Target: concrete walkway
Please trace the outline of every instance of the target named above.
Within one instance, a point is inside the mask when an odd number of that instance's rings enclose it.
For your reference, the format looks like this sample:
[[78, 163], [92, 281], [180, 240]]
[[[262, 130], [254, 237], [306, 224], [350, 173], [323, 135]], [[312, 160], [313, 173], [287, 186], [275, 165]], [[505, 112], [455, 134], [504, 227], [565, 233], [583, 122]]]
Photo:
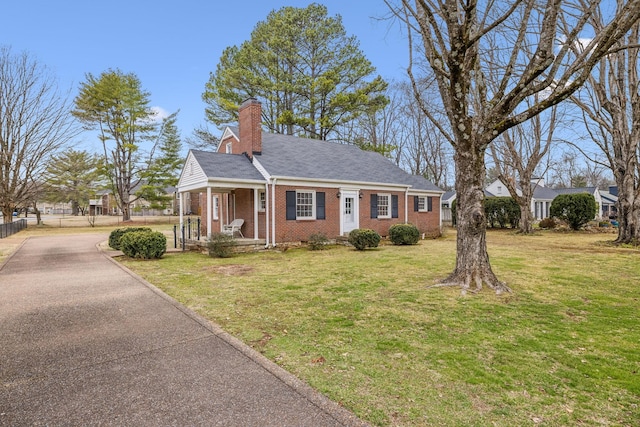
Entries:
[[324, 397], [259, 354], [209, 323], [116, 263], [95, 247], [108, 238], [106, 234], [78, 234], [74, 235], [30, 238], [0, 269], [0, 426], [39, 425], [220, 426], [359, 426], [364, 424], [347, 411]]

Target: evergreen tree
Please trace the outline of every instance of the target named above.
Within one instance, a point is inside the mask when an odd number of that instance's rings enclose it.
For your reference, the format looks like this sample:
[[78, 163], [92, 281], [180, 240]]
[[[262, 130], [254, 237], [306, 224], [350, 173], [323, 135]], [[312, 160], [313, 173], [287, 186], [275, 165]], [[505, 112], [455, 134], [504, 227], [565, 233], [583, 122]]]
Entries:
[[115, 196], [116, 202], [122, 213], [124, 222], [130, 220], [130, 204], [137, 200], [133, 193], [134, 188], [141, 183], [142, 173], [151, 161], [144, 161], [141, 150], [143, 142], [151, 140], [156, 129], [153, 119], [154, 114], [149, 105], [149, 93], [142, 89], [140, 79], [133, 73], [126, 74], [118, 70], [108, 70], [97, 77], [89, 73], [86, 77], [86, 81], [81, 84], [79, 95], [75, 99], [75, 109], [73, 113], [89, 130], [98, 130], [100, 139], [103, 145], [106, 177]]
[[60, 154], [52, 157], [45, 170], [47, 199], [52, 202], [61, 203], [71, 202], [72, 208], [72, 214], [77, 216], [80, 211], [84, 215], [85, 210], [94, 191], [99, 175], [98, 167], [100, 162], [99, 158], [86, 151], [77, 151], [73, 149], [68, 149]]
[[176, 112], [163, 120], [157, 145], [160, 152], [158, 157], [154, 159], [142, 175], [143, 181], [139, 191], [135, 194], [151, 203], [150, 207], [153, 209], [164, 209], [171, 205], [172, 199], [172, 192], [168, 192], [167, 190], [176, 186], [178, 182], [180, 169], [183, 163], [183, 159], [181, 155], [182, 145], [178, 129], [176, 123], [178, 113]]
[[207, 120], [217, 125], [234, 122], [237, 118], [238, 107], [245, 98], [253, 97], [262, 101], [263, 123], [272, 132], [309, 137], [324, 140], [331, 139], [340, 126], [362, 115], [384, 107], [387, 101], [384, 92], [388, 84], [379, 76], [369, 80], [375, 69], [362, 53], [355, 37], [347, 35], [340, 16], [329, 17], [325, 6], [314, 3], [305, 8], [285, 7], [270, 13], [265, 21], [257, 24], [248, 41], [225, 49], [216, 70], [206, 85], [203, 99], [209, 106], [206, 110]]

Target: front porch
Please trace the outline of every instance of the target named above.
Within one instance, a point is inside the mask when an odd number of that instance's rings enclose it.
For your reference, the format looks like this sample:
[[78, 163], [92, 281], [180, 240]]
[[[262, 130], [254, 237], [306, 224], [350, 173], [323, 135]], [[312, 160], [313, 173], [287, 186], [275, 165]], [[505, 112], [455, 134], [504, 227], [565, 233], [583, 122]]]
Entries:
[[[247, 252], [254, 252], [262, 250], [266, 250], [266, 239], [236, 238], [235, 238], [235, 245], [234, 252], [242, 253]], [[190, 250], [202, 252], [207, 252], [207, 240], [203, 239], [199, 240], [185, 239], [185, 250]]]

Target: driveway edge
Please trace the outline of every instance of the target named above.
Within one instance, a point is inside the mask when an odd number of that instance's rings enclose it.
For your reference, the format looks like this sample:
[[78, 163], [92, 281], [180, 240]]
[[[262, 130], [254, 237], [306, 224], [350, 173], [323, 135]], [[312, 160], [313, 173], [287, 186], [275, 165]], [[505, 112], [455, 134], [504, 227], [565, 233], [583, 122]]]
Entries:
[[370, 425], [356, 417], [353, 413], [314, 389], [309, 385], [264, 356], [260, 353], [225, 331], [218, 325], [206, 319], [182, 304], [114, 259], [113, 255], [105, 252], [98, 243], [95, 247], [104, 257], [141, 283], [153, 292], [168, 302], [184, 314], [198, 323], [203, 327], [251, 360], [290, 387], [310, 402], [324, 411], [337, 421], [345, 426], [354, 427], [369, 427]]

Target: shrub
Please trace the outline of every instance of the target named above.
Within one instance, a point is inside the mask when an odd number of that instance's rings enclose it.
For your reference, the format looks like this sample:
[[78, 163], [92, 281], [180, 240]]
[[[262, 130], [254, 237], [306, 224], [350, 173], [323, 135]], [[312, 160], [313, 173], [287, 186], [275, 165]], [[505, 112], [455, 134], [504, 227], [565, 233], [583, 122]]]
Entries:
[[357, 250], [363, 250], [369, 247], [373, 248], [377, 247], [381, 239], [379, 234], [373, 230], [369, 229], [355, 229], [350, 232], [348, 239], [349, 243], [353, 245]]
[[514, 228], [518, 227], [520, 216], [520, 207], [514, 199], [510, 197], [489, 197], [484, 199], [484, 205], [485, 213], [488, 223], [491, 228], [495, 228], [497, 223], [500, 228], [506, 228], [507, 224]]
[[209, 256], [217, 258], [227, 258], [231, 257], [234, 251], [234, 247], [238, 244], [234, 238], [231, 234], [219, 233], [213, 233], [207, 242], [207, 245]]
[[557, 225], [555, 220], [551, 217], [550, 217], [542, 219], [539, 223], [539, 227], [545, 229], [554, 229]]
[[314, 250], [320, 250], [324, 249], [327, 244], [329, 240], [328, 239], [324, 233], [315, 233], [310, 236], [308, 243], [309, 249]]
[[120, 247], [123, 253], [127, 256], [133, 258], [151, 259], [160, 258], [166, 251], [166, 247], [167, 241], [165, 236], [160, 232], [149, 231], [137, 231], [125, 233], [120, 239]]
[[153, 231], [148, 227], [126, 227], [120, 228], [114, 230], [110, 233], [108, 243], [110, 247], [116, 250], [120, 250], [121, 249], [120, 245], [120, 241], [123, 235], [133, 232], [146, 231]]
[[579, 229], [590, 221], [594, 219], [596, 212], [596, 203], [593, 195], [586, 193], [579, 193], [575, 194], [562, 194], [556, 197], [552, 202], [550, 209], [550, 215], [567, 222], [574, 231]]
[[395, 224], [390, 227], [389, 232], [389, 237], [391, 241], [395, 245], [414, 245], [419, 241], [420, 235], [419, 231], [415, 225], [409, 224]]

